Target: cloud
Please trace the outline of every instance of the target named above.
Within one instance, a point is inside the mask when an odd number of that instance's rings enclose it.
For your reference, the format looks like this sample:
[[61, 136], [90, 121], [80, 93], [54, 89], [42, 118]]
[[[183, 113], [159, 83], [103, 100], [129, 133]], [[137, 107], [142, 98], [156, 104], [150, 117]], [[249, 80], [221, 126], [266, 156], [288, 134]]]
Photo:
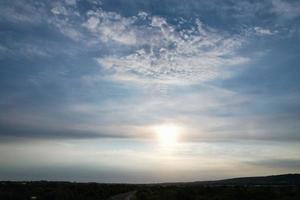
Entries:
[[78, 0], [65, 0], [66, 4], [69, 5], [73, 5], [71, 6], [76, 5], [77, 1]]
[[[174, 83], [183, 82], [188, 83], [211, 80], [220, 76], [225, 67], [243, 64], [249, 61], [249, 59], [238, 54], [238, 50], [244, 41], [238, 36], [230, 36], [220, 33], [216, 30], [203, 24], [200, 20], [196, 20], [191, 26], [191, 28], [183, 28], [178, 25], [171, 25], [165, 18], [151, 15], [144, 13], [140, 13], [136, 16], [130, 17], [123, 17], [117, 13], [101, 11], [96, 12], [88, 12], [89, 19], [82, 25], [95, 34], [97, 34], [102, 42], [114, 42], [120, 45], [128, 46], [130, 50], [119, 53], [111, 54], [97, 59], [98, 63], [106, 69], [113, 72], [113, 78], [124, 81], [138, 81], [143, 82], [148, 81]], [[179, 24], [186, 22], [179, 20]]]
[[282, 17], [287, 19], [291, 19], [296, 18], [300, 16], [300, 3], [298, 2], [290, 2], [283, 0], [272, 0], [272, 11], [278, 15]]
[[111, 40], [126, 45], [135, 44], [135, 35], [134, 30], [131, 29], [131, 25], [135, 22], [135, 17], [132, 17], [126, 18], [116, 13], [112, 12], [99, 11], [95, 11], [89, 10], [91, 11], [88, 11], [86, 15], [87, 15], [88, 19], [83, 25], [85, 27], [93, 33], [100, 36], [100, 39], [105, 42], [109, 42]]
[[35, 4], [31, 1], [26, 2], [18, 1], [10, 2], [12, 1], [1, 1], [0, 6], [0, 20], [6, 22], [4, 21], [8, 21], [14, 23], [20, 23], [37, 24], [41, 23], [46, 15], [46, 10], [44, 2], [40, 2]]
[[[104, 134], [91, 132], [87, 131], [83, 131], [75, 130], [70, 128], [64, 129], [50, 129], [38, 127], [32, 127], [20, 126], [20, 124], [13, 125], [1, 124], [0, 125], [0, 134], [1, 140], [10, 139], [23, 139], [27, 140], [36, 139], [79, 139], [96, 138], [100, 138], [107, 137], [114, 138], [114, 136], [110, 134]], [[118, 136], [115, 137], [125, 137], [120, 135]]]
[[248, 164], [255, 165], [272, 168], [290, 169], [290, 170], [294, 169], [299, 169], [300, 167], [300, 159], [290, 159], [286, 158], [288, 159], [273, 159], [261, 160], [251, 161], [247, 162]]
[[104, 127], [93, 124], [87, 124], [83, 123], [75, 124], [73, 121], [71, 124], [66, 121], [64, 123], [60, 123], [64, 120], [57, 120], [52, 118], [39, 115], [39, 117], [32, 116], [32, 113], [28, 113], [26, 118], [24, 114], [20, 114], [13, 119], [8, 116], [5, 120], [1, 115], [0, 122], [0, 141], [7, 139], [7, 140], [22, 139], [28, 140], [35, 139], [79, 139], [102, 138], [124, 138], [131, 137], [130, 133], [124, 134], [124, 131], [118, 131], [115, 129], [112, 131], [110, 126], [108, 125]]
[[269, 29], [260, 27], [254, 27], [254, 30], [256, 34], [260, 36], [269, 35], [273, 35], [277, 33], [277, 31], [273, 31]]
[[[250, 58], [243, 55], [238, 51], [248, 42], [246, 37], [238, 33], [234, 34], [217, 28], [213, 28], [195, 17], [189, 19], [180, 17], [171, 20], [166, 16], [160, 16], [153, 14], [149, 11], [140, 11], [133, 15], [124, 15], [120, 12], [108, 11], [103, 9], [101, 3], [94, 7], [87, 3], [87, 10], [80, 10], [77, 1], [69, 1], [54, 2], [47, 4], [51, 15], [47, 17], [47, 22], [55, 27], [63, 34], [88, 49], [105, 52], [96, 58], [98, 64], [104, 68], [103, 73], [109, 79], [126, 82], [147, 83], [184, 83], [188, 84], [197, 83], [223, 78], [231, 77], [234, 72], [233, 67], [250, 62]], [[250, 14], [257, 15], [263, 13], [267, 14], [274, 13], [280, 15], [284, 13], [297, 13], [298, 4], [275, 0], [272, 3], [272, 11], [265, 11], [267, 2], [252, 2], [246, 1], [235, 3], [224, 2], [218, 9], [216, 1], [209, 3], [197, 3], [197, 9], [204, 5], [218, 13], [229, 14], [232, 9], [237, 18]], [[260, 36], [268, 36], [277, 34], [283, 28], [276, 30], [271, 26], [265, 26], [258, 23], [245, 28], [252, 34]], [[30, 17], [35, 10], [39, 11], [35, 17], [45, 18], [41, 11], [46, 9], [46, 3], [41, 3], [41, 8], [32, 4], [26, 7], [26, 12]], [[187, 6], [191, 10], [192, 3]]]
[[68, 13], [66, 9], [64, 8], [66, 7], [61, 6], [57, 6], [53, 8], [52, 7], [51, 12], [55, 15], [67, 15]]

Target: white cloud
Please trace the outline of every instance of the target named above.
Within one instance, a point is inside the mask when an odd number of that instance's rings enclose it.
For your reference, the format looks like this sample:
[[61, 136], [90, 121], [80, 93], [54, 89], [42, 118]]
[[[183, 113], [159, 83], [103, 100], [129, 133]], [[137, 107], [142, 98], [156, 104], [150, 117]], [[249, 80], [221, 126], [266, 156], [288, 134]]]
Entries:
[[151, 25], [154, 27], [160, 27], [161, 28], [165, 25], [167, 25], [167, 23], [165, 19], [161, 17], [158, 17], [154, 16], [153, 18], [152, 16]]
[[90, 17], [86, 23], [85, 24], [86, 27], [91, 30], [94, 30], [97, 26], [99, 22], [99, 19], [96, 17]]
[[272, 30], [260, 27], [254, 27], [254, 30], [256, 34], [261, 36], [266, 35], [273, 35], [277, 33], [276, 31], [272, 31]]
[[87, 11], [88, 20], [82, 25], [85, 27], [90, 31], [95, 34], [104, 42], [114, 41], [120, 43], [128, 45], [132, 45], [136, 43], [135, 30], [132, 29], [132, 25], [135, 21], [135, 17], [133, 17], [125, 18], [118, 14], [113, 12], [97, 11], [89, 11], [88, 13]]
[[140, 13], [136, 16], [130, 17], [125, 17], [113, 12], [102, 11], [91, 11], [87, 13], [88, 20], [82, 25], [97, 36], [100, 41], [108, 43], [113, 42], [119, 45], [128, 46], [132, 51], [111, 54], [97, 59], [98, 63], [104, 67], [113, 71], [114, 73], [113, 77], [119, 80], [147, 81], [147, 80], [172, 83], [184, 82], [189, 83], [196, 81], [205, 81], [213, 79], [221, 75], [223, 69], [227, 66], [237, 65], [245, 63], [248, 59], [237, 54], [238, 49], [242, 43], [242, 39], [236, 36], [226, 36], [209, 27], [202, 24], [198, 19], [191, 28], [185, 29], [168, 23], [164, 17], [152, 16], [146, 13]]
[[51, 12], [55, 15], [68, 15], [68, 13], [64, 6], [57, 6], [53, 8], [52, 7]]

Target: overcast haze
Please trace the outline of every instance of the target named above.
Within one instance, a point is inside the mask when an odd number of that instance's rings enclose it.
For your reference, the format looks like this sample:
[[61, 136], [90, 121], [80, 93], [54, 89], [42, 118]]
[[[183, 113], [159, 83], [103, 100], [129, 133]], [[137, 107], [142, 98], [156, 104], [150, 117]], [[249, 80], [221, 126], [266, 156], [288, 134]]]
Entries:
[[59, 1], [1, 0], [0, 8], [0, 180], [58, 180], [112, 182], [151, 182], [207, 180], [233, 177], [287, 173], [300, 173], [300, 2], [289, 0], [243, 0], [239, 1], [229, 0], [159, 0], [63, 0]]

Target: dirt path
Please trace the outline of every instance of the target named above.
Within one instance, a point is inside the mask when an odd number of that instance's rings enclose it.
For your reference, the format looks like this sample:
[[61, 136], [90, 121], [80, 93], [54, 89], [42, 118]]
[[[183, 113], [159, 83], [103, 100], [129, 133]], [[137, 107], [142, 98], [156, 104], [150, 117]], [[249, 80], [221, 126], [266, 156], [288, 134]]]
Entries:
[[110, 200], [133, 200], [133, 199], [135, 195], [136, 191], [132, 191], [130, 192], [124, 193], [116, 195], [110, 198]]

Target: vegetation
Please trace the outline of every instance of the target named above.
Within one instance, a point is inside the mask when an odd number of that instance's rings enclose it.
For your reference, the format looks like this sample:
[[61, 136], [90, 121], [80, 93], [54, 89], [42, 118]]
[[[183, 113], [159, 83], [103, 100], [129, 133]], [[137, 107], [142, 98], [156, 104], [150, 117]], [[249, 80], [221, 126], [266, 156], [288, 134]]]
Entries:
[[0, 182], [0, 199], [7, 200], [23, 200], [27, 199], [50, 200], [104, 200], [114, 195], [134, 190], [136, 186], [131, 185], [127, 184], [108, 184], [86, 183], [79, 183], [57, 182], [51, 182], [44, 181], [40, 182]]
[[128, 199], [128, 194], [135, 200], [271, 200], [296, 200], [300, 199], [300, 174], [289, 174], [287, 175], [231, 179], [216, 181], [203, 182], [181, 183], [153, 184], [144, 185], [124, 184], [110, 184], [88, 183], [53, 182], [44, 181], [32, 182], [0, 182], [0, 200], [24, 200], [28, 199], [47, 200], [89, 200]]
[[300, 199], [300, 187], [298, 186], [239, 186], [211, 186], [188, 185], [184, 186], [156, 186], [144, 188], [136, 193], [137, 200], [271, 200], [296, 200]]

